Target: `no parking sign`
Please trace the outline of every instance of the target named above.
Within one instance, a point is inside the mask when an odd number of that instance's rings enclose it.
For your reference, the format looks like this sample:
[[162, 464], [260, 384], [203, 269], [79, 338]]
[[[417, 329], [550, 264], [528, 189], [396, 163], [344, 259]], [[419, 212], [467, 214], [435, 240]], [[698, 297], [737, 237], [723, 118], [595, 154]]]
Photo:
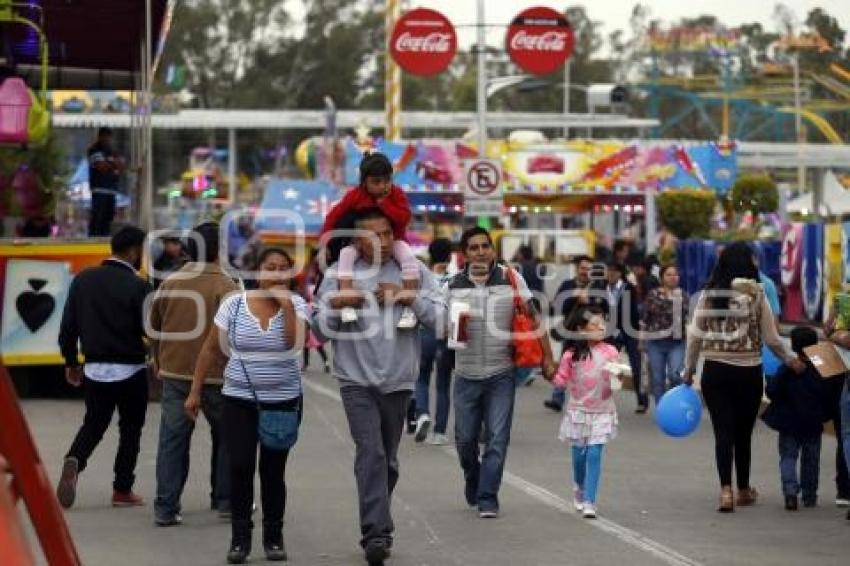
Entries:
[[499, 215], [502, 211], [502, 177], [501, 166], [498, 161], [487, 159], [467, 160], [464, 166], [464, 197], [465, 215], [470, 216], [482, 216]]

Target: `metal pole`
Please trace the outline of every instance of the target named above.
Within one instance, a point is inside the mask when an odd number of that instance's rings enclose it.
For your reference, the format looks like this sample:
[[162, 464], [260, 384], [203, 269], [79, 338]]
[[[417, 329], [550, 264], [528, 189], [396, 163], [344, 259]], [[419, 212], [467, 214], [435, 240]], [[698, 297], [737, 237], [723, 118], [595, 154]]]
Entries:
[[478, 146], [479, 157], [486, 157], [487, 129], [487, 121], [486, 116], [487, 110], [486, 87], [487, 80], [486, 69], [486, 44], [485, 11], [485, 0], [477, 0], [477, 90]]
[[802, 191], [805, 186], [806, 173], [802, 160], [802, 144], [804, 141], [803, 136], [801, 98], [800, 85], [799, 52], [795, 51], [792, 57], [793, 78], [795, 113], [795, 131], [797, 140], [798, 160], [798, 189]]
[[647, 254], [655, 253], [656, 249], [657, 230], [656, 209], [656, 192], [654, 188], [650, 187], [645, 191], [645, 202], [644, 206], [646, 241], [646, 246]]
[[401, 90], [402, 82], [401, 69], [392, 58], [390, 42], [394, 27], [400, 16], [400, 0], [387, 0], [385, 11], [385, 27], [386, 41], [385, 64], [385, 118], [386, 122], [385, 135], [388, 141], [398, 141], [401, 137]]
[[813, 215], [815, 222], [820, 222], [823, 218], [824, 215], [821, 214], [821, 209], [825, 208], [828, 216], [830, 213], [830, 204], [823, 202], [823, 191], [825, 179], [825, 173], [823, 169], [814, 169], [814, 182], [812, 190]]
[[230, 128], [228, 131], [228, 201], [231, 211], [235, 206], [237, 201], [237, 181], [236, 177], [237, 163], [237, 153], [236, 132], [235, 128]]
[[145, 0], [145, 95], [144, 99], [145, 109], [145, 123], [144, 128], [145, 146], [145, 166], [146, 172], [145, 176], [144, 195], [142, 206], [143, 213], [142, 226], [149, 231], [153, 228], [153, 162], [152, 147], [153, 143], [152, 128], [152, 84], [153, 80], [151, 63], [152, 29], [151, 0]]
[[569, 129], [568, 124], [570, 109], [570, 95], [571, 73], [571, 59], [568, 59], [565, 64], [564, 72], [564, 76], [563, 109], [565, 124], [563, 131], [564, 140], [569, 139]]

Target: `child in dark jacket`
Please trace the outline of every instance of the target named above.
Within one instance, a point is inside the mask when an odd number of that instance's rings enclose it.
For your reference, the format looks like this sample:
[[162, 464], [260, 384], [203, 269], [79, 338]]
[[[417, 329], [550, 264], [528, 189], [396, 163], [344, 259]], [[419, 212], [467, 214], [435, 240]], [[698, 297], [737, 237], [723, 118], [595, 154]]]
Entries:
[[[786, 510], [795, 511], [798, 507], [798, 495], [802, 491], [803, 506], [816, 507], [819, 475], [819, 466], [824, 412], [822, 379], [802, 350], [818, 343], [817, 333], [810, 327], [795, 327], [791, 333], [792, 349], [806, 365], [806, 371], [799, 375], [786, 366], [782, 365], [775, 377], [768, 381], [767, 395], [771, 402], [761, 419], [769, 426], [779, 432], [778, 445], [780, 460], [780, 472]], [[797, 465], [800, 458], [800, 479], [798, 484]]]

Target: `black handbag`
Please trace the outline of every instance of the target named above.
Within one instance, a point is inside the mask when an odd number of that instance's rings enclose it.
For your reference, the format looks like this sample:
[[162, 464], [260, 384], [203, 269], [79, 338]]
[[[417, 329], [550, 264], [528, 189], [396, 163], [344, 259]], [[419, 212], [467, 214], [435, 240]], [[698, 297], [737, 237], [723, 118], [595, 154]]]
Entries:
[[[301, 418], [300, 414], [302, 406], [302, 397], [299, 396], [297, 404], [293, 409], [268, 409], [262, 407], [243, 361], [240, 356], [239, 362], [258, 409], [258, 436], [261, 444], [268, 449], [276, 451], [285, 451], [291, 449], [297, 442]], [[231, 321], [229, 337], [232, 353], [237, 352], [236, 343], [235, 321], [239, 313], [240, 306], [243, 299], [239, 297], [236, 309]]]

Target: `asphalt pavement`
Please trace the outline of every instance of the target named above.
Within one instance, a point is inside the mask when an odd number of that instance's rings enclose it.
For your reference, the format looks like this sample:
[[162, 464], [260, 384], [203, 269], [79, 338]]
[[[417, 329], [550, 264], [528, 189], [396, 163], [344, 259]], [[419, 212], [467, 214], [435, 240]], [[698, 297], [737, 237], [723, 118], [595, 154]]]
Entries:
[[[850, 523], [834, 505], [834, 437], [825, 437], [821, 461], [820, 507], [791, 513], [784, 511], [779, 482], [776, 434], [759, 423], [754, 436], [753, 484], [762, 492], [758, 505], [724, 516], [715, 511], [718, 489], [713, 460], [713, 440], [707, 414], [697, 434], [677, 441], [660, 434], [651, 415], [634, 415], [634, 394], [622, 391], [619, 400], [621, 435], [605, 449], [598, 521], [584, 520], [572, 511], [570, 450], [556, 438], [560, 417], [541, 406], [550, 389], [540, 381], [519, 391], [506, 472], [501, 494], [501, 518], [483, 521], [464, 503], [461, 472], [452, 446], [436, 447], [404, 439], [400, 452], [401, 478], [394, 500], [396, 539], [389, 565], [407, 566], [480, 565], [753, 565], [846, 565], [850, 551]], [[194, 435], [191, 476], [183, 498], [184, 524], [164, 529], [153, 524], [156, 447], [160, 413], [158, 404], [151, 403], [144, 433], [135, 489], [147, 499], [146, 507], [114, 510], [110, 505], [111, 471], [117, 439], [116, 425], [108, 432], [79, 481], [77, 501], [65, 514], [84, 564], [93, 566], [192, 565], [224, 564], [230, 536], [229, 525], [209, 510], [209, 430], [202, 418]], [[289, 460], [285, 538], [292, 565], [364, 565], [358, 542], [357, 503], [353, 473], [353, 447], [333, 378], [311, 371], [306, 376], [305, 416], [300, 439]], [[82, 401], [28, 400], [22, 404], [52, 480], [58, 478], [62, 458], [83, 418]], [[250, 564], [264, 562], [258, 528]]]

